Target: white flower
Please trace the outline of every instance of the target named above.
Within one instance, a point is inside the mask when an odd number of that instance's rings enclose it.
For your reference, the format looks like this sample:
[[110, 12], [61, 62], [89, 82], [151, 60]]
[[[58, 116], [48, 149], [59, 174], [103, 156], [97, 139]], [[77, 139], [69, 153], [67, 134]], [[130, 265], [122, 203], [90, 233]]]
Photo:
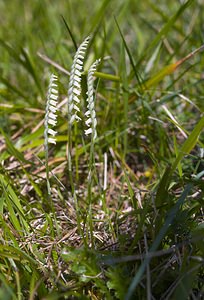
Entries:
[[92, 131], [93, 133], [92, 128], [88, 128], [90, 129], [85, 130], [85, 134], [88, 135], [92, 133]]
[[84, 115], [88, 117], [85, 123], [89, 128], [86, 131], [85, 129], [85, 134], [87, 135], [92, 134], [93, 140], [96, 139], [97, 135], [96, 127], [97, 123], [96, 116], [94, 100], [94, 95], [93, 97], [94, 92], [93, 81], [94, 83], [94, 78], [93, 76], [96, 70], [97, 66], [100, 62], [100, 59], [94, 62], [89, 69], [88, 73], [87, 84], [88, 88], [87, 95], [87, 101], [88, 102], [87, 107], [88, 109]]
[[85, 52], [87, 48], [90, 38], [91, 37], [87, 37], [79, 47], [74, 57], [73, 63], [71, 68], [69, 85], [68, 90], [68, 120], [71, 124], [72, 123], [76, 120], [78, 121], [82, 119], [78, 116], [78, 112], [80, 112], [80, 110], [79, 105], [80, 101], [79, 97], [81, 93], [81, 84], [80, 86], [81, 80], [81, 72], [83, 68], [83, 63]]
[[56, 104], [57, 106], [58, 95], [57, 84], [55, 83], [57, 80], [57, 76], [53, 74], [52, 74], [50, 78], [49, 89], [48, 88], [47, 101], [46, 109], [45, 122], [45, 129], [44, 133], [45, 139], [45, 144], [46, 146], [49, 142], [50, 143], [56, 144], [56, 141], [55, 136], [57, 132], [51, 128], [50, 129], [50, 124], [52, 127], [56, 126], [57, 122], [57, 117], [56, 113], [57, 109]]

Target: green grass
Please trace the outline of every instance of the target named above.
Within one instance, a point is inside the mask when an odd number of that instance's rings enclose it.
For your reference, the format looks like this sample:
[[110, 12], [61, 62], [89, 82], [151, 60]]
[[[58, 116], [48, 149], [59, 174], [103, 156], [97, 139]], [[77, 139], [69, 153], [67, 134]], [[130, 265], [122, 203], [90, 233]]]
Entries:
[[[203, 284], [204, 245], [203, 241], [204, 227], [203, 207], [204, 199], [204, 167], [202, 151], [203, 147], [204, 107], [203, 68], [204, 60], [202, 31], [203, 27], [203, 1], [146, 1], [47, 1], [2, 1], [0, 5], [1, 24], [0, 31], [0, 204], [0, 299], [42, 299], [46, 300], [63, 299], [149, 299], [202, 299], [204, 295]], [[70, 126], [69, 139], [67, 132], [67, 94], [70, 70], [77, 48], [90, 33], [91, 37], [85, 57], [79, 117], [83, 120]], [[47, 90], [51, 73], [58, 75], [59, 94], [56, 145], [49, 144], [49, 167], [45, 160], [43, 132]], [[97, 136], [95, 140], [83, 133], [87, 129], [84, 114], [87, 110], [86, 94], [88, 69], [95, 60], [100, 58], [101, 62], [95, 74]], [[46, 173], [49, 169], [50, 193], [47, 189]], [[67, 156], [71, 157], [71, 175], [70, 166]]]

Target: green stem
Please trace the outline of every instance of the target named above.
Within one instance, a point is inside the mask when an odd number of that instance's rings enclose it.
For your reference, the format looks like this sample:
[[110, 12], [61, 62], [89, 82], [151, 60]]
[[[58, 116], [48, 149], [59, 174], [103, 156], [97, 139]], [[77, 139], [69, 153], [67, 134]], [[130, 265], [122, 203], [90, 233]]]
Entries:
[[93, 175], [93, 166], [95, 165], [94, 162], [94, 143], [93, 134], [92, 132], [91, 141], [90, 154], [89, 161], [88, 178], [88, 201], [89, 205], [88, 210], [88, 226], [89, 230], [88, 231], [90, 232], [91, 242], [92, 247], [94, 247], [94, 241], [93, 230], [92, 213], [92, 193]]
[[48, 146], [49, 145], [45, 144], [45, 161], [46, 173], [47, 189], [48, 195], [50, 198], [51, 194], [51, 189], [49, 179], [49, 172], [48, 157]]
[[[120, 82], [120, 77], [115, 75], [108, 74], [100, 72], [95, 72], [94, 75], [95, 77], [107, 80], [113, 81]], [[84, 75], [87, 75], [88, 72], [86, 72], [88, 71], [84, 72]]]
[[75, 190], [74, 182], [73, 178], [72, 165], [71, 153], [72, 149], [72, 133], [71, 135], [72, 130], [72, 126], [70, 123], [70, 119], [69, 117], [68, 124], [68, 159], [68, 172], [70, 184], [71, 188], [72, 196], [74, 200], [76, 210], [77, 224], [78, 229], [80, 234], [81, 234], [81, 229], [80, 218], [78, 202], [77, 196]]

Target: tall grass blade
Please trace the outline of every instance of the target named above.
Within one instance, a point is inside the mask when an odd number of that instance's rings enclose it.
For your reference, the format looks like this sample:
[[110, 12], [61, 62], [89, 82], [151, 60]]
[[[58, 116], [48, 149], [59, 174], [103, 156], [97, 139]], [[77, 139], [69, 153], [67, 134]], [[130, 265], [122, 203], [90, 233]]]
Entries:
[[14, 246], [0, 245], [0, 254], [2, 257], [13, 258], [15, 260], [20, 260], [22, 259], [28, 262], [34, 267], [38, 265], [37, 261], [32, 257], [29, 255], [24, 251], [19, 248]]
[[116, 18], [115, 16], [115, 21], [119, 32], [123, 42], [124, 46], [129, 58], [130, 62], [131, 65], [135, 75], [137, 81], [140, 87], [141, 81], [138, 71], [137, 73], [137, 71], [133, 57], [131, 53], [124, 37], [121, 30]]
[[31, 57], [28, 52], [24, 49], [22, 47], [21, 52], [22, 55], [24, 60], [23, 59], [23, 64], [33, 79], [36, 85], [37, 86], [42, 98], [44, 98], [44, 92], [42, 88], [40, 79], [37, 74], [36, 72], [34, 63], [32, 61]]
[[8, 152], [12, 155], [21, 163], [29, 163], [30, 165], [30, 162], [26, 160], [21, 152], [13, 146], [13, 144], [7, 135], [3, 130], [1, 127], [0, 130], [5, 139], [7, 147]]
[[44, 93], [39, 79], [36, 73], [35, 68], [30, 56], [28, 54], [22, 47], [21, 52], [22, 57], [8, 44], [4, 41], [5, 40], [0, 39], [0, 45], [2, 45], [7, 51], [11, 57], [15, 59], [17, 63], [23, 66], [28, 72], [30, 74], [39, 90], [42, 97], [44, 96]]
[[76, 51], [77, 51], [78, 47], [76, 41], [72, 32], [68, 24], [63, 15], [61, 15], [61, 17], [68, 32], [70, 36]]
[[157, 85], [164, 77], [171, 74], [180, 66], [186, 61], [191, 58], [197, 53], [204, 50], [204, 45], [202, 45], [202, 46], [198, 48], [189, 54], [185, 57], [181, 59], [175, 63], [169, 65], [165, 67], [161, 70], [154, 76], [150, 79], [142, 84], [142, 85], [144, 89], [148, 89], [153, 86]]
[[168, 21], [161, 29], [157, 35], [146, 49], [141, 57], [137, 63], [137, 67], [138, 66], [147, 54], [151, 48], [158, 45], [158, 44], [167, 34], [173, 27], [174, 24], [181, 15], [194, 1], [195, 0], [188, 0], [182, 5], [181, 6], [178, 10]]
[[[123, 91], [123, 100], [124, 104], [123, 108], [124, 114], [124, 128], [127, 129], [128, 127], [128, 95], [129, 97], [128, 88], [129, 90], [128, 84], [128, 80], [126, 64], [126, 59], [124, 43], [121, 44], [120, 57], [120, 68], [121, 80], [124, 88]], [[124, 158], [125, 160], [127, 149], [127, 131], [125, 131], [124, 138]]]
[[[29, 226], [26, 220], [24, 212], [21, 204], [19, 199], [11, 185], [9, 184], [8, 180], [4, 176], [0, 174], [0, 181], [4, 192], [5, 202], [10, 213], [11, 218], [13, 222], [13, 224], [17, 231], [22, 231], [22, 227], [20, 225], [19, 220], [21, 221], [24, 226], [26, 231], [28, 230]], [[14, 211], [14, 207], [18, 214], [19, 214], [19, 218], [18, 219]]]
[[5, 84], [5, 86], [9, 89], [7, 90], [12, 91], [21, 97], [25, 99], [29, 98], [20, 90], [15, 86], [12, 84], [11, 83], [11, 82], [3, 77], [2, 76], [0, 73], [0, 78], [1, 82]]
[[193, 130], [184, 143], [179, 151], [179, 153], [174, 162], [172, 165], [171, 172], [172, 173], [175, 171], [179, 163], [185, 155], [190, 153], [191, 151], [195, 146], [198, 140], [200, 134], [204, 127], [204, 115], [196, 125]]
[[12, 289], [10, 285], [3, 275], [4, 274], [0, 274], [1, 287], [0, 288], [0, 299], [8, 300], [12, 299], [14, 300], [18, 300], [18, 299], [15, 293]]
[[[171, 210], [170, 210], [165, 222], [157, 236], [149, 250], [149, 255], [152, 252], [156, 251], [160, 244], [162, 240], [165, 236], [167, 232], [169, 227], [174, 219], [176, 214], [181, 206], [184, 202], [187, 197], [193, 186], [192, 184], [188, 184], [185, 188], [182, 194], [176, 203]], [[142, 277], [148, 264], [150, 263], [151, 259], [150, 257], [147, 257], [141, 265], [135, 276], [132, 281], [125, 298], [125, 300], [129, 300], [132, 299], [132, 296]]]
[[100, 2], [101, 5], [97, 12], [94, 16], [94, 20], [93, 18], [91, 25], [90, 32], [95, 32], [93, 31], [97, 32], [98, 31], [98, 27], [104, 17], [106, 10], [107, 6], [109, 5], [111, 1], [107, 0], [103, 0], [103, 2]]
[[157, 207], [159, 207], [163, 204], [162, 203], [166, 198], [167, 190], [168, 190], [170, 174], [171, 168], [172, 167], [168, 166], [165, 171], [162, 177], [158, 186], [157, 192], [156, 194], [155, 203]]

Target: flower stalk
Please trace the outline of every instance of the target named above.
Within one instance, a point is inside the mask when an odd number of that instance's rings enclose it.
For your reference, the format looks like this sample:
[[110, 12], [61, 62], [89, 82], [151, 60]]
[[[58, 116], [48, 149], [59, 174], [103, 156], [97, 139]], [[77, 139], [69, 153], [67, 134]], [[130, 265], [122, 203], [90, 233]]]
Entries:
[[45, 158], [46, 172], [47, 186], [48, 196], [52, 195], [51, 194], [51, 190], [49, 176], [49, 168], [48, 161], [49, 157], [48, 150], [48, 145], [49, 143], [54, 144], [56, 144], [56, 139], [55, 137], [57, 133], [53, 128], [56, 126], [57, 122], [57, 117], [56, 113], [57, 109], [58, 94], [57, 83], [56, 84], [57, 79], [58, 79], [56, 75], [52, 74], [50, 78], [50, 81], [47, 96], [47, 100], [45, 117], [44, 126], [45, 127], [44, 134], [44, 138]]
[[95, 140], [97, 136], [97, 132], [96, 127], [97, 123], [96, 116], [94, 98], [94, 85], [93, 87], [94, 79], [94, 74], [99, 63], [100, 63], [100, 59], [98, 59], [92, 64], [88, 71], [87, 86], [88, 86], [87, 97], [87, 110], [85, 114], [85, 115], [87, 118], [86, 122], [84, 123], [87, 125], [88, 129], [85, 130], [85, 134], [87, 135], [91, 134], [92, 135], [92, 139], [93, 141]]

